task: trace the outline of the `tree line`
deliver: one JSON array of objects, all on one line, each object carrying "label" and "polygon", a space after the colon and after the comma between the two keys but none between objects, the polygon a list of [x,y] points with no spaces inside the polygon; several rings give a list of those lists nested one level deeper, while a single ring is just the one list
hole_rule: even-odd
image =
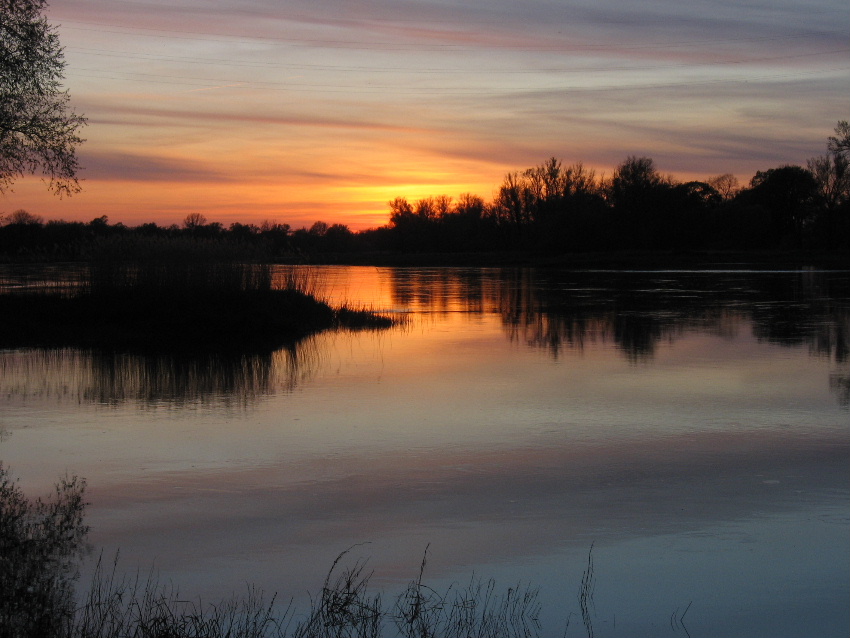
[{"label": "tree line", "polygon": [[807,161],[807,166],[788,165],[757,172],[745,188],[729,173],[703,180],[683,182],[661,174],[650,157],[630,156],[618,165],[610,177],[600,176],[580,163],[565,166],[555,158],[521,172],[508,173],[490,203],[472,194],[463,194],[455,201],[446,196],[427,197],[412,203],[401,197],[389,202],[390,218],[386,233],[397,250],[535,250],[559,253],[585,251],[706,249],[729,250],[768,249],[835,249],[850,248],[850,124],[841,120],[828,141],[826,154]]},{"label": "tree line", "polygon": [[85,222],[47,221],[20,209],[0,218],[0,256],[6,259],[85,259],[92,245],[106,237],[131,236],[225,241],[260,248],[269,259],[313,258],[317,255],[386,252],[475,252],[532,251],[555,254],[595,251],[746,250],[849,249],[850,243],[850,123],[841,120],[828,140],[826,154],[808,160],[807,166],[786,165],[758,172],[744,188],[731,173],[685,183],[660,173],[651,157],[629,156],[607,178],[579,163],[566,166],[555,157],[527,170],[507,174],[491,202],[467,192],[456,199],[445,195],[427,197],[411,202],[401,196],[389,202],[389,220],[385,226],[357,232],[344,225],[317,221],[309,227],[294,229],[288,224],[267,221],[259,224],[209,222],[203,214],[191,213],[181,225],[161,226],[151,222],[130,228],[121,223],[110,224],[106,215]]},{"label": "tree line", "polygon": [[105,214],[88,222],[53,220],[48,221],[23,209],[19,209],[7,215],[0,215],[0,262],[37,261],[86,260],[102,252],[105,246],[119,239],[123,241],[123,246],[132,246],[125,241],[137,239],[141,245],[151,246],[153,242],[179,242],[185,246],[187,240],[207,244],[228,244],[237,251],[228,253],[270,260],[308,259],[313,255],[330,252],[345,253],[359,250],[357,234],[342,224],[329,225],[320,221],[303,228],[293,229],[289,224],[265,221],[260,224],[231,223],[227,228],[219,222],[210,222],[200,213],[189,214],[181,224],[162,226],[152,222],[130,227],[120,222],[112,224]]}]

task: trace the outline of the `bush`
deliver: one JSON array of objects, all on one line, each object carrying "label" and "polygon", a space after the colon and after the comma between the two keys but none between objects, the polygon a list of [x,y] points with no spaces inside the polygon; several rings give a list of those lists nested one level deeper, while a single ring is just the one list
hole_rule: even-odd
[{"label": "bush", "polygon": [[76,560],[86,548],[85,539],[89,528],[83,522],[85,481],[74,477],[61,480],[48,500],[30,501],[25,497],[16,481],[11,480],[7,469],[0,464],[0,593],[0,638],[48,637],[65,635],[72,622],[74,614],[73,586],[79,575]]}]

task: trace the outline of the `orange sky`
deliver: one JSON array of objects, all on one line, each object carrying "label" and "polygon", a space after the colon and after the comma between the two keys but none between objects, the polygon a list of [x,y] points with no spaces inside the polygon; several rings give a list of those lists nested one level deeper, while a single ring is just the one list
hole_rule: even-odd
[{"label": "orange sky", "polygon": [[837,120],[847,119],[849,15],[839,0],[748,7],[703,0],[692,3],[649,0],[637,6],[617,0],[552,4],[537,0],[522,5],[500,0],[462,7],[425,0],[364,0],[342,6],[322,0],[286,2],[232,0],[213,6],[196,0],[54,1],[49,11],[66,51],[66,83],[77,111],[90,118],[80,153],[84,192],[59,200],[36,177],[22,180],[0,199],[0,214],[23,208],[46,219],[89,220],[106,214],[111,222],[172,224],[194,211],[221,223],[276,221],[299,227],[321,220],[358,229],[385,224],[389,199],[472,192],[490,200],[506,172],[534,166],[553,156],[608,172],[629,154],[651,155],[662,172],[695,179],[732,171],[745,183],[756,171],[821,155]]}]

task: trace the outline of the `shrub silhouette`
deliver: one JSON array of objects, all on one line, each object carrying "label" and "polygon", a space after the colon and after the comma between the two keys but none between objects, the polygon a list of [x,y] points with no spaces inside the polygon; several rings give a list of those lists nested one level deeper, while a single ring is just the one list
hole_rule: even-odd
[{"label": "shrub silhouette", "polygon": [[79,575],[76,560],[86,549],[85,538],[89,528],[82,521],[86,505],[84,499],[85,481],[75,477],[63,479],[56,484],[54,493],[47,499],[27,500],[17,483],[10,478],[7,469],[0,464],[0,593],[0,638],[21,638],[33,636],[63,636],[74,619],[73,586]]}]

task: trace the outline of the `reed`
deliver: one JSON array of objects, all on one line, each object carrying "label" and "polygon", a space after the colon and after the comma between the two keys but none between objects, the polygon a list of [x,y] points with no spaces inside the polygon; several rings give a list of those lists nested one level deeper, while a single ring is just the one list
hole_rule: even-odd
[{"label": "reed", "polygon": [[84,290],[94,296],[112,296],[131,292],[136,295],[165,295],[172,297],[187,295],[197,297],[213,294],[264,292],[272,290],[271,267],[262,261],[263,254],[252,247],[214,240],[178,237],[177,238],[132,237],[109,238],[94,245],[89,258],[89,268],[84,281]]},{"label": "reed", "polygon": [[302,620],[296,622],[296,611],[291,604],[277,611],[274,597],[268,600],[262,591],[249,586],[244,598],[234,597],[217,604],[184,599],[174,586],[160,584],[152,573],[143,579],[138,573],[132,578],[117,576],[117,556],[108,571],[99,559],[88,594],[62,631],[44,638],[376,638],[401,635],[407,638],[469,638],[487,636],[506,638],[528,638],[539,635],[537,590],[526,585],[499,591],[494,580],[483,580],[473,577],[465,587],[450,586],[442,593],[422,583],[422,573],[399,595],[387,602],[381,593],[371,591],[369,585],[371,574],[362,558],[344,567],[345,550],[333,562],[321,589]]},{"label": "reed", "polygon": [[492,579],[484,581],[473,576],[465,587],[451,585],[442,593],[424,583],[427,547],[416,579],[387,604],[381,592],[373,592],[369,586],[371,575],[363,558],[344,566],[350,550],[339,553],[304,619],[296,623],[293,605],[280,608],[260,590],[249,586],[245,595],[214,603],[184,598],[173,585],[161,584],[153,573],[131,577],[119,575],[117,554],[109,569],[100,557],[87,593],[77,600],[73,588],[78,577],[77,560],[85,550],[88,527],[84,524],[85,482],[75,478],[59,481],[52,499],[29,501],[4,467],[0,468],[0,638],[279,638],[377,638],[398,634],[408,638],[471,638],[475,637],[526,638],[539,635],[537,589],[521,585],[500,591]]},{"label": "reed", "polygon": [[530,637],[539,635],[540,627],[538,619],[540,609],[537,600],[538,590],[528,585],[519,584],[502,592],[498,591],[494,579],[484,581],[473,575],[465,587],[451,586],[442,593],[423,583],[428,547],[426,547],[418,576],[396,599],[392,617],[395,625],[403,638],[470,638],[480,636]]},{"label": "reed", "polygon": [[104,570],[102,555],[97,564],[92,584],[83,603],[76,611],[73,621],[59,638],[267,638],[284,637],[287,633],[289,611],[275,613],[275,598],[267,600],[262,591],[249,585],[245,597],[233,597],[218,603],[206,603],[182,598],[175,586],[160,583],[152,572],[145,579],[137,572],[133,578],[117,575],[118,556],[116,556],[109,571]]},{"label": "reed", "polygon": [[321,593],[317,599],[313,600],[307,619],[297,625],[292,638],[378,638],[382,635],[385,616],[380,593],[370,594],[368,587],[371,574],[365,571],[366,563],[362,560],[358,560],[351,566],[337,571],[341,561],[349,551],[345,550],[335,559],[324,582]]},{"label": "reed", "polygon": [[581,612],[582,621],[586,630],[587,638],[594,638],[594,633],[592,621],[594,606],[595,582],[593,558],[593,545],[592,543],[588,553],[587,566],[584,571],[578,596]]}]

